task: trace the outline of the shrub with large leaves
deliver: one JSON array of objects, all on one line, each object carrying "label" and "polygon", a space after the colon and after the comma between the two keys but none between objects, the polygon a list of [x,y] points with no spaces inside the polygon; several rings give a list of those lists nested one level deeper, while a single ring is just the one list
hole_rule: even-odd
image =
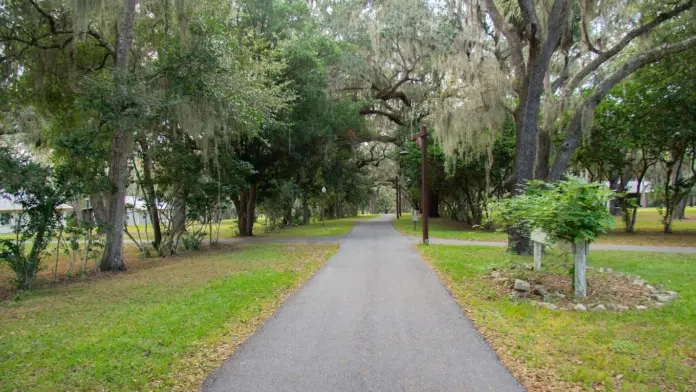
[{"label": "shrub with large leaves", "polygon": [[613,191],[600,183],[586,183],[576,176],[553,184],[535,180],[528,182],[522,192],[514,197],[505,199],[492,205],[490,213],[491,219],[496,223],[501,224],[507,228],[514,228],[529,232],[538,229],[544,231],[548,236],[550,241],[564,240],[570,242],[592,242],[601,234],[606,232],[606,228],[611,226],[614,222],[607,208],[607,202],[616,196]]}]

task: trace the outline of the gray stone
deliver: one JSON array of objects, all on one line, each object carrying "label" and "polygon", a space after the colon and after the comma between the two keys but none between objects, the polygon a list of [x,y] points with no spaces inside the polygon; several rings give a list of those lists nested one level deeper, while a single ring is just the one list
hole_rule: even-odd
[{"label": "gray stone", "polygon": [[675,298],[667,294],[653,294],[651,297],[653,300],[664,303],[669,302]]},{"label": "gray stone", "polygon": [[554,293],[554,295],[561,299],[563,299],[567,296],[565,294],[559,293]]},{"label": "gray stone", "polygon": [[538,305],[544,307],[548,309],[555,310],[557,309],[557,306],[555,304],[544,302],[539,302]]},{"label": "gray stone", "polygon": [[617,306],[613,304],[607,304],[606,307],[609,310],[617,310]]},{"label": "gray stone", "polygon": [[666,294],[670,296],[671,298],[672,296],[672,299],[676,298],[678,294],[676,292],[672,291],[667,291]]},{"label": "gray stone", "polygon": [[657,307],[662,307],[666,305],[666,303],[660,302],[656,302],[655,305]]},{"label": "gray stone", "polygon": [[609,268],[606,268],[605,271],[607,273],[612,273],[614,272],[613,269]]},{"label": "gray stone", "polygon": [[660,291],[654,287],[650,285],[646,285],[645,288],[646,290],[652,294],[658,294]]},{"label": "gray stone", "polygon": [[620,272],[616,272],[615,275],[619,277],[624,277],[625,275],[624,273]]},{"label": "gray stone", "polygon": [[632,282],[633,285],[636,285],[641,287],[645,285],[645,282],[643,280],[639,279],[634,279]]},{"label": "gray stone", "polygon": [[603,304],[599,304],[593,308],[592,307],[592,311],[606,311],[607,309]]},{"label": "gray stone", "polygon": [[548,290],[542,285],[536,285],[534,288],[533,293],[536,294],[543,296],[549,295],[548,294]]},{"label": "gray stone", "polygon": [[493,271],[492,270],[491,275],[493,278],[497,278],[500,277],[501,273],[498,271]]},{"label": "gray stone", "polygon": [[602,267],[600,267],[599,270],[600,273],[604,273],[607,271]]},{"label": "gray stone", "polygon": [[664,292],[665,290],[665,286],[661,284],[657,284],[659,285],[655,285],[655,288],[661,292]]},{"label": "gray stone", "polygon": [[514,285],[514,289],[518,291],[524,292],[528,292],[531,290],[531,286],[529,282],[523,280],[517,279],[516,278]]},{"label": "gray stone", "polygon": [[630,309],[628,306],[619,304],[617,306],[616,304],[616,309],[620,311],[626,311]]},{"label": "gray stone", "polygon": [[641,305],[637,305],[636,304],[635,309],[640,311],[645,310],[649,309],[648,308],[648,307]]},{"label": "gray stone", "polygon": [[534,268],[533,264],[531,263],[526,263],[525,262],[524,267],[529,270],[533,270]]},{"label": "gray stone", "polygon": [[584,305],[580,304],[576,304],[574,307],[574,310],[579,311],[586,312],[587,310],[587,309]]}]

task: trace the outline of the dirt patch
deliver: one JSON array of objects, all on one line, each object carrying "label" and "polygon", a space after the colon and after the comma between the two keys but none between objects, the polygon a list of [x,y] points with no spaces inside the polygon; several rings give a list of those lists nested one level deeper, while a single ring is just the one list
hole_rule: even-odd
[{"label": "dirt patch", "polygon": [[495,269],[488,277],[491,282],[491,286],[501,296],[510,296],[514,298],[531,300],[551,309],[568,310],[583,310],[582,306],[576,309],[576,305],[580,304],[584,306],[586,310],[604,310],[617,311],[642,310],[652,307],[660,307],[671,301],[676,297],[676,293],[668,291],[661,285],[652,286],[637,276],[630,276],[608,269],[587,269],[587,297],[574,298],[573,277],[569,272],[554,270],[538,272],[532,270],[529,265],[514,264],[509,268]]}]

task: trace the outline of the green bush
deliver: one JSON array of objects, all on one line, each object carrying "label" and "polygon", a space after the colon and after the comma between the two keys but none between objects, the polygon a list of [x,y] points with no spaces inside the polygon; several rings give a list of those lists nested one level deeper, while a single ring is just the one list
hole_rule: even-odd
[{"label": "green bush", "polygon": [[[15,274],[15,282],[20,289],[27,290],[31,289],[34,280],[40,268],[42,255],[48,246],[59,224],[60,216],[56,208],[66,199],[68,186],[54,175],[53,169],[48,166],[44,166],[32,161],[28,155],[15,152],[3,146],[0,150],[0,197],[9,198],[22,207],[22,212],[12,225],[15,235],[15,239],[0,239],[0,261],[8,264]],[[29,241],[32,245],[27,248]]]},{"label": "green bush", "polygon": [[528,233],[537,229],[544,231],[552,242],[563,240],[571,242],[593,241],[601,234],[606,232],[606,228],[613,225],[614,221],[607,208],[607,202],[615,197],[615,193],[600,183],[586,183],[576,176],[565,180],[554,183],[549,183],[535,180],[528,183],[521,194],[499,201],[491,206],[490,215],[493,222],[501,224],[507,228],[511,227]]},{"label": "green bush", "polygon": [[182,236],[182,244],[185,250],[200,250],[202,244],[202,240],[207,233],[203,232],[196,232],[194,233],[188,233]]}]

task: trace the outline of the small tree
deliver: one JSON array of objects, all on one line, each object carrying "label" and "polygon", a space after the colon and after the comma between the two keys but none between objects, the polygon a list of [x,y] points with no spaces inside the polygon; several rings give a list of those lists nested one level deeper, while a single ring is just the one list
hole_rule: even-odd
[{"label": "small tree", "polygon": [[[0,193],[2,197],[10,197],[22,207],[22,212],[13,224],[13,229],[16,235],[14,239],[6,239],[0,240],[0,262],[6,262],[15,273],[18,287],[24,290],[29,290],[40,267],[41,257],[51,240],[60,220],[60,215],[55,208],[65,200],[65,188],[58,185],[52,175],[52,169],[31,161],[27,156],[15,154],[7,148],[0,148]],[[27,254],[26,245],[30,240],[32,244]]]},{"label": "small tree", "polygon": [[575,256],[575,266],[573,270],[575,296],[586,296],[586,281],[585,277],[586,261],[586,246],[614,224],[606,205],[616,194],[601,183],[585,183],[581,179],[573,177],[556,183],[547,183],[540,181],[530,181],[519,195],[501,201],[493,205],[491,215],[493,220],[504,225],[508,229],[514,229],[528,233],[536,229],[544,231],[551,243],[561,240],[572,242]]}]

